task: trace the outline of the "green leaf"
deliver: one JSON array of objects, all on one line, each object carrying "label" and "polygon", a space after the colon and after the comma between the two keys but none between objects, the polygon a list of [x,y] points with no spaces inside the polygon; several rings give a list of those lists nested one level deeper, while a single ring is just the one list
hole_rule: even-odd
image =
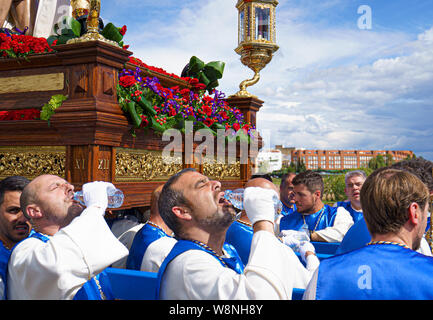
[{"label": "green leaf", "polygon": [[76,37],[80,37],[81,33],[81,26],[80,22],[76,21],[78,20],[73,19],[71,22],[71,29]]},{"label": "green leaf", "polygon": [[221,61],[213,61],[208,63],[204,66],[203,71],[208,77],[210,79],[220,79],[222,78],[225,66],[225,63]]},{"label": "green leaf", "polygon": [[[144,111],[152,116],[156,115],[157,113],[153,108],[150,102],[142,96],[142,99],[139,101],[134,100],[138,105],[142,107]],[[136,99],[135,97],[134,99]]]},{"label": "green leaf", "polygon": [[198,77],[199,82],[200,82],[206,85],[206,87],[209,85],[210,81],[206,75],[204,73],[200,73],[199,78]]},{"label": "green leaf", "polygon": [[190,58],[189,67],[189,72],[190,76],[197,76],[199,72],[203,69],[205,65],[204,62],[195,56],[193,56]]},{"label": "green leaf", "polygon": [[127,109],[130,115],[133,122],[135,128],[139,128],[141,123],[141,119],[139,115],[136,113],[135,104],[134,102],[130,102],[126,104]]},{"label": "green leaf", "polygon": [[106,39],[112,40],[118,42],[122,41],[123,37],[120,33],[118,28],[113,25],[112,23],[108,23],[104,28],[101,33]]}]

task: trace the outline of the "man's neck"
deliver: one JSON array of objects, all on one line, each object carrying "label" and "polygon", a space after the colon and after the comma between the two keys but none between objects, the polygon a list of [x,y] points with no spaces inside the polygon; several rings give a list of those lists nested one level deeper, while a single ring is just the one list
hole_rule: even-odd
[{"label": "man's neck", "polygon": [[322,201],[318,200],[320,201],[317,201],[315,205],[307,212],[303,212],[302,214],[307,215],[315,214],[316,213],[323,209],[324,205]]},{"label": "man's neck", "polygon": [[151,222],[155,224],[161,228],[166,234],[170,235],[173,233],[171,229],[165,224],[162,218],[158,215],[152,215],[151,213],[149,220]]},{"label": "man's neck", "polygon": [[12,248],[16,243],[12,241],[12,240],[8,238],[3,235],[0,235],[0,240],[3,244],[3,245],[6,249],[11,250]]},{"label": "man's neck", "polygon": [[223,231],[225,232],[220,232],[213,234],[211,234],[201,229],[197,229],[195,228],[191,230],[190,234],[186,234],[181,237],[187,240],[195,240],[200,242],[208,246],[209,247],[219,255],[223,255],[224,254],[222,250],[225,240],[226,230]]},{"label": "man's neck", "polygon": [[50,224],[52,225],[41,226],[37,224],[33,224],[33,229],[37,232],[46,235],[50,236],[54,236],[60,229],[60,227],[55,225]]},{"label": "man's neck", "polygon": [[362,211],[362,209],[361,205],[359,201],[350,201],[350,204],[353,209],[357,211]]},{"label": "man's neck", "polygon": [[251,222],[245,212],[243,211],[240,218],[237,220],[239,220],[247,224],[251,224]]},{"label": "man's neck", "polygon": [[400,234],[390,233],[386,233],[388,234],[374,234],[372,237],[372,241],[382,241],[393,242],[406,245],[407,246],[412,249],[413,249],[413,243],[411,238],[407,236]]},{"label": "man's neck", "polygon": [[288,208],[292,208],[293,206],[293,204],[289,203],[288,204],[283,200],[280,201]]}]

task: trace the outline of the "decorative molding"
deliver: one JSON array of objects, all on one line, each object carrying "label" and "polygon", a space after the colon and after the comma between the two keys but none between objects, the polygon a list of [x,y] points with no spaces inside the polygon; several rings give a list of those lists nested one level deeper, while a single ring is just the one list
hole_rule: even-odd
[{"label": "decorative molding", "polygon": [[154,181],[164,181],[174,174],[183,169],[183,167],[181,158],[174,163],[169,163],[169,161],[164,161],[162,154],[162,151],[155,151],[135,149],[125,148],[116,148],[115,179],[116,182],[131,182]]},{"label": "decorative molding", "polygon": [[241,179],[241,166],[239,161],[235,161],[234,163],[218,162],[215,160],[213,161],[208,161],[203,163],[203,167],[202,171],[203,175],[213,179],[220,180],[237,180]]},{"label": "decorative molding", "polygon": [[66,146],[7,146],[9,147],[0,146],[0,180],[10,176],[19,175],[31,179],[43,174],[53,174],[61,177],[65,177]]}]

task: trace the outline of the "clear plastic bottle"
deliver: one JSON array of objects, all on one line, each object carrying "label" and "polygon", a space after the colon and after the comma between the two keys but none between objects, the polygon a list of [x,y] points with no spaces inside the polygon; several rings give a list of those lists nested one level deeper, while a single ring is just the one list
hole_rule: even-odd
[{"label": "clear plastic bottle", "polygon": [[297,240],[302,241],[300,242],[306,241],[310,241],[309,231],[308,226],[306,223],[304,223],[299,230],[301,232],[296,235]]},{"label": "clear plastic bottle", "polygon": [[[108,202],[108,208],[118,208],[122,206],[124,200],[124,196],[123,192],[119,189],[114,189],[110,188],[107,190]],[[85,206],[83,195],[83,191],[81,189],[80,191],[76,191],[74,194],[74,200],[81,202],[79,203]]]},{"label": "clear plastic bottle", "polygon": [[[244,189],[239,187],[239,189],[231,190],[226,190],[224,196],[224,198],[228,200],[236,208],[244,211],[243,200]],[[275,212],[275,219],[277,218],[280,213],[282,209],[282,204],[280,200],[276,194],[273,197],[273,201]]]}]

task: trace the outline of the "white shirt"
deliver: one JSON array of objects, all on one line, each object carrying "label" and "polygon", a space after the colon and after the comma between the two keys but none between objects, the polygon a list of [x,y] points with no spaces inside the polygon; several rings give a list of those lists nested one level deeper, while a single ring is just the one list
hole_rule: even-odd
[{"label": "white shirt", "polygon": [[341,242],[347,232],[354,223],[353,219],[349,212],[343,207],[338,207],[335,219],[333,225],[323,229],[315,231],[315,232],[328,242]]},{"label": "white shirt", "polygon": [[161,265],[164,260],[168,255],[177,241],[177,240],[171,237],[166,236],[156,240],[149,245],[146,250],[144,254],[140,270],[143,271],[154,272],[158,272]]},{"label": "white shirt", "polygon": [[[144,224],[139,222],[135,217],[130,217],[128,216],[123,219],[118,220],[113,223],[111,230],[117,239],[129,250],[130,250],[134,238],[137,232],[142,228]],[[119,268],[126,268],[126,262],[128,257],[127,256],[112,264],[112,267]]]},{"label": "white shirt", "polygon": [[61,229],[45,243],[37,238],[29,238],[21,242],[13,251],[9,261],[8,270],[8,299],[72,299],[84,283],[102,271],[116,261],[126,256],[128,252],[124,245],[119,242],[110,230],[103,217],[104,212],[95,206],[87,208],[67,226]]},{"label": "white shirt", "polygon": [[192,299],[219,300],[280,299],[291,299],[293,288],[303,285],[304,289],[311,276],[311,272],[304,268],[295,254],[272,234],[266,231],[260,231],[253,234],[249,261],[242,275],[229,268],[222,266],[220,262],[211,255],[203,251],[197,250],[190,250],[183,253],[172,260],[165,271],[161,284],[160,295],[161,299],[182,300]]}]

